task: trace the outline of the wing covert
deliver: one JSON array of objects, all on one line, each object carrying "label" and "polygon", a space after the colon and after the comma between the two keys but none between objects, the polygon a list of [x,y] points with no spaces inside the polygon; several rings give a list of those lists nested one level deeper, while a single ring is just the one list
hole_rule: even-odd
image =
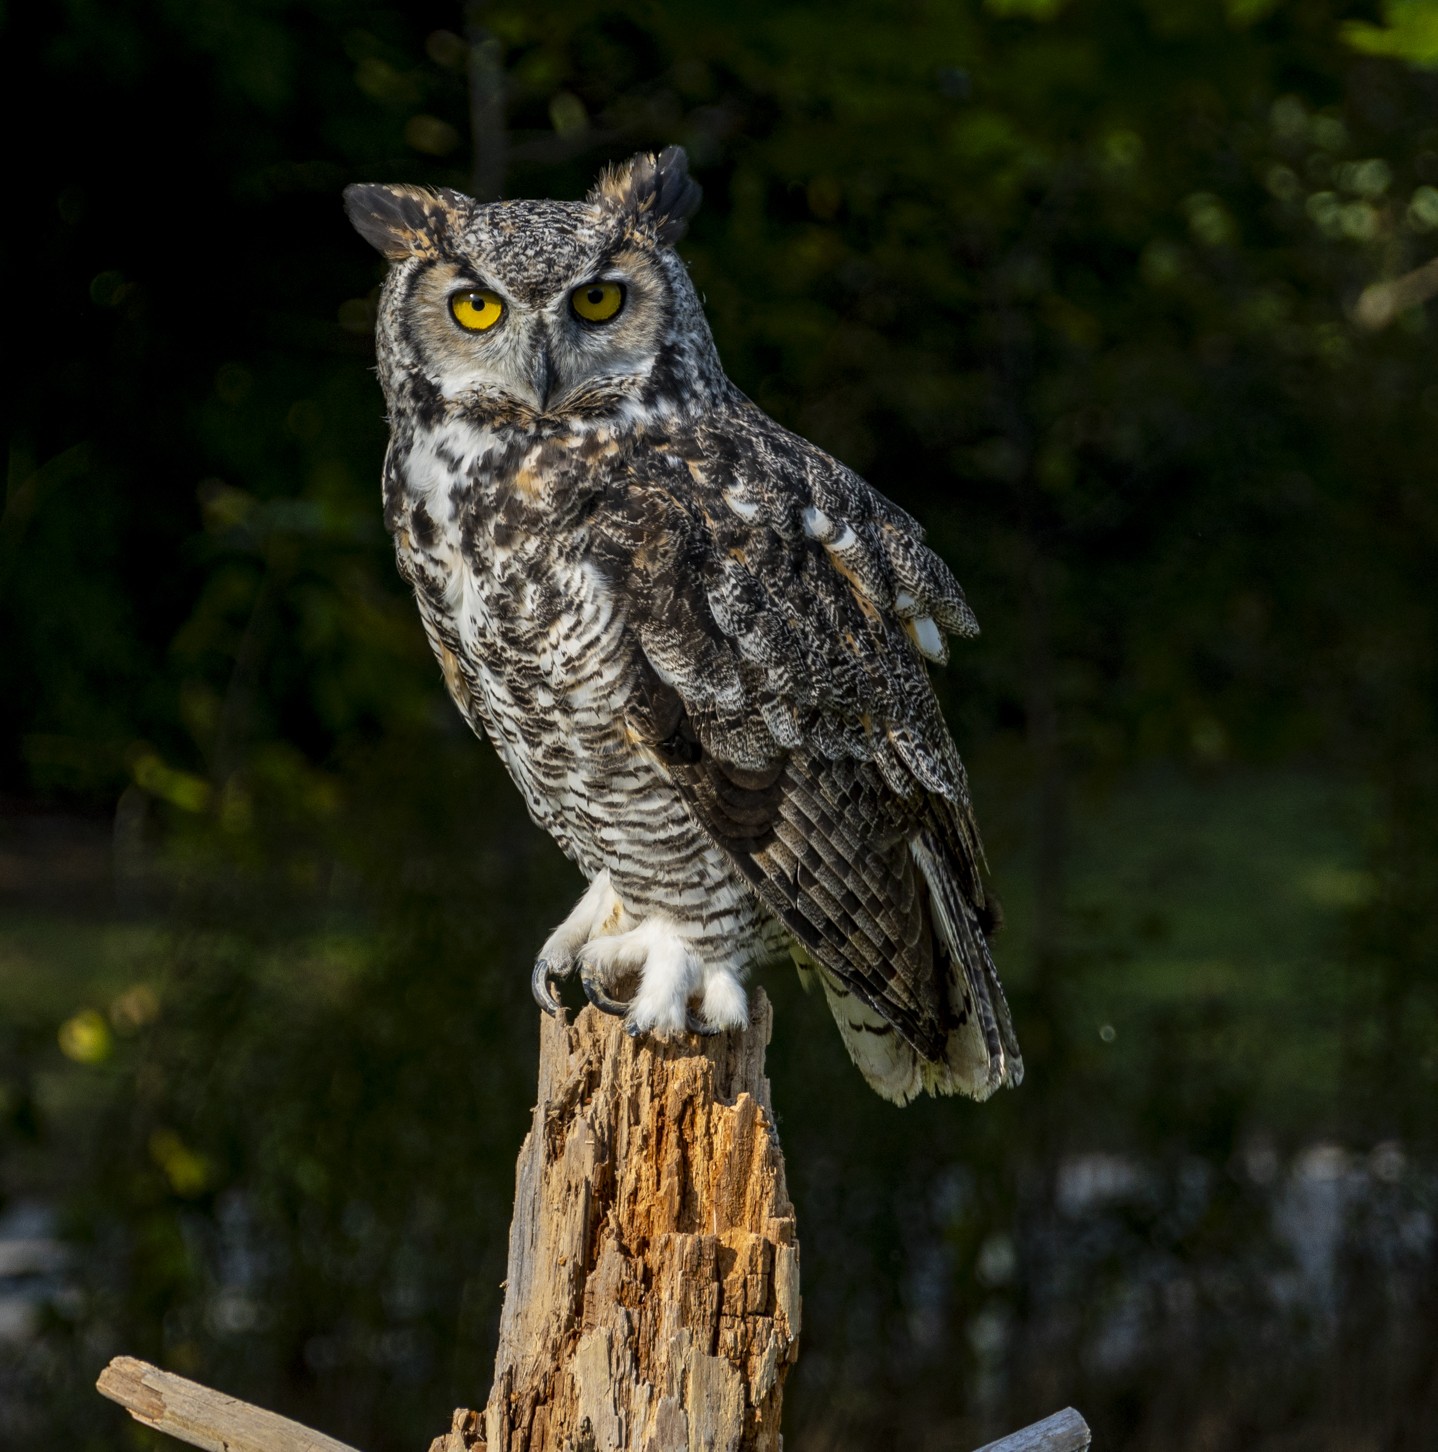
[{"label": "wing covert", "polygon": [[965,777],[929,683],[925,661],[941,628],[970,633],[976,628],[953,575],[923,545],[914,521],[823,453],[765,421],[746,449],[702,431],[616,463],[589,523],[592,556],[622,599],[636,651],[638,687],[628,709],[632,731],[664,763],[697,817],[804,947],[927,1058],[937,1060],[972,999],[948,994],[930,897],[912,845],[920,832],[945,843],[963,897],[980,912],[985,898]]}]

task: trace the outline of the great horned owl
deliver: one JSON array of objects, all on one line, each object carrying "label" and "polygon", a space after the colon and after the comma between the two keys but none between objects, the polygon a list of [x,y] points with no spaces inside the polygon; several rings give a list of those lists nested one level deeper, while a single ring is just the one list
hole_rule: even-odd
[{"label": "great horned owl", "polygon": [[977,627],[955,578],[925,545],[917,522],[822,450],[771,421],[728,380],[676,244],[700,198],[682,150],[672,147],[606,171],[583,202],[517,201],[482,205],[452,190],[359,184],[345,192],[351,222],[392,264],[381,297],[376,345],[392,433],[383,472],[384,516],[450,693],[472,726],[493,742],[534,816],[584,872],[590,888],[541,948],[532,979],[537,1003],[555,1013],[554,982],[577,970],[588,998],[638,1033],[716,1032],[747,1024],[747,971],[787,951],[821,983],[851,1058],[878,1093],[903,1104],[922,1090],[984,1097],[1023,1073],[1009,1014],[985,938],[993,921],[964,771],[928,680],[926,661],[946,660],[945,632],[971,636]]}]

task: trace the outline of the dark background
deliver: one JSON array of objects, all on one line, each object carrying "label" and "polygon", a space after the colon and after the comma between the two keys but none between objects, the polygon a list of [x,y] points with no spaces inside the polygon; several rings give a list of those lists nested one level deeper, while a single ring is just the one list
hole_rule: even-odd
[{"label": "dark background", "polygon": [[731,376],[780,421],[820,442],[925,521],[985,626],[938,679],[970,772],[1008,925],[997,949],[1029,1067],[1024,1086],[989,1103],[881,1104],[848,1065],[825,1009],[783,972],[763,980],[778,1009],[770,1065],[804,1251],[805,1333],[785,1433],[796,1450],[966,1447],[1073,1402],[1109,1449],[1421,1448],[1438,1427],[1438,1256],[1435,667],[1438,397],[1431,307],[1384,309],[1371,289],[1438,251],[1438,36],[1431,4],[1251,0],[859,0],[846,4],[411,4],[318,0],[61,0],[6,13],[8,466],[0,546],[0,1443],[77,1452],[146,1441],[89,1388],[106,1357],[135,1353],[295,1416],[375,1452],[419,1448],[487,1390],[515,1158],[534,1088],[530,957],[581,885],[447,701],[380,523],[377,480],[385,434],[369,336],[382,264],[344,222],[338,194],[350,180],[433,181],[495,195],[578,197],[604,161],[678,141],[706,196],[685,246]]}]

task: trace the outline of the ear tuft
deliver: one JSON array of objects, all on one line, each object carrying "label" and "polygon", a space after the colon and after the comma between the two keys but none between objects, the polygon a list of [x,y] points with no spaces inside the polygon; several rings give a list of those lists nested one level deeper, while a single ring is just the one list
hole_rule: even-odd
[{"label": "ear tuft", "polygon": [[588,202],[624,220],[634,230],[649,233],[661,245],[673,245],[684,235],[688,220],[698,207],[702,193],[698,184],[688,175],[688,158],[682,147],[671,146],[658,153],[639,153],[627,161],[606,169],[589,193]]},{"label": "ear tuft", "polygon": [[386,257],[396,261],[411,257],[433,257],[438,255],[447,234],[456,223],[459,211],[467,199],[459,193],[443,188],[436,189],[407,185],[353,184],[344,190],[344,204],[349,219],[361,236]]}]

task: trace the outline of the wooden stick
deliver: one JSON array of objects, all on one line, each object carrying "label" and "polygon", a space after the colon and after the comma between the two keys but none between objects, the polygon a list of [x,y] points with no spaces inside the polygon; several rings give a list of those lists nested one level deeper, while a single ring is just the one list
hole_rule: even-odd
[{"label": "wooden stick", "polygon": [[210,1452],[356,1452],[351,1447],[314,1430],[131,1357],[115,1357],[98,1377],[97,1388],[103,1395],[124,1407],[136,1421]]},{"label": "wooden stick", "polygon": [[1086,1452],[1091,1443],[1091,1432],[1084,1418],[1074,1408],[1067,1408],[1047,1418],[979,1448],[976,1452]]}]

